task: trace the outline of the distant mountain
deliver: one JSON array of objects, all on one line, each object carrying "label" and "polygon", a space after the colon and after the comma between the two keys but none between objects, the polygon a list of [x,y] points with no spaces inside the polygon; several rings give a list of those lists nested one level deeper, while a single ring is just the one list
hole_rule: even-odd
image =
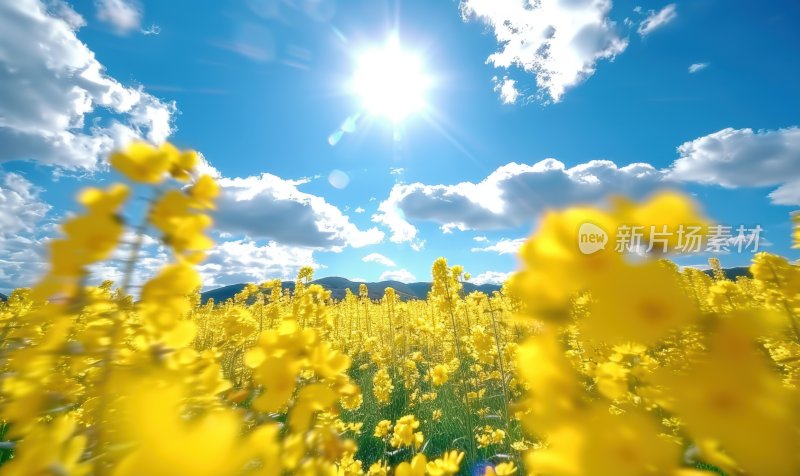
[{"label": "distant mountain", "polygon": [[[370,299],[378,299],[382,298],[387,287],[393,288],[401,300],[417,299],[425,299],[432,286],[431,282],[404,283],[397,281],[380,281],[382,282],[363,283],[367,285]],[[338,300],[343,299],[348,288],[353,294],[358,294],[359,287],[362,283],[354,282],[342,277],[324,277],[311,282],[322,286],[331,292],[331,297]],[[217,303],[226,301],[242,290],[247,285],[242,283],[227,286],[208,291],[201,294],[201,298],[203,303],[212,298]],[[466,294],[477,291],[489,294],[500,290],[500,286],[490,284],[476,285],[472,283],[464,283],[463,289]],[[282,284],[284,289],[294,290],[295,285],[294,281],[284,281]]]},{"label": "distant mountain", "polygon": [[7,300],[7,296],[1,293],[0,294],[0,301],[5,301]]},{"label": "distant mountain", "polygon": [[[723,268],[723,271],[727,279],[735,281],[737,277],[743,277],[752,278],[752,274],[750,272],[749,267],[733,267],[731,268]],[[713,277],[713,269],[707,269],[702,271],[711,277]]]}]

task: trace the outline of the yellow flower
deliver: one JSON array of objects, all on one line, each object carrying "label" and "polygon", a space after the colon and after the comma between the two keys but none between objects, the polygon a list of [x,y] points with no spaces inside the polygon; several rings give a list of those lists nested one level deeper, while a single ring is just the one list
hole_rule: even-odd
[{"label": "yellow flower", "polygon": [[517,468],[512,461],[505,463],[501,463],[494,467],[490,466],[487,467],[484,473],[484,476],[511,476],[517,473]]},{"label": "yellow flower", "polygon": [[391,378],[388,372],[385,368],[382,368],[377,371],[373,377],[373,393],[380,404],[388,404],[390,400],[392,392],[394,388]]},{"label": "yellow flower", "polygon": [[413,457],[410,463],[408,462],[401,462],[395,469],[395,476],[425,476],[426,471],[427,459],[424,454],[420,453]]},{"label": "yellow flower", "polygon": [[430,374],[433,384],[439,386],[445,384],[449,379],[449,371],[448,367],[442,364],[437,364],[434,368],[430,370]]},{"label": "yellow flower", "polygon": [[86,444],[86,437],[82,435],[74,435],[76,428],[75,422],[70,417],[59,417],[48,424],[42,422],[37,424],[18,445],[15,451],[14,457],[3,465],[3,473],[12,476],[25,476],[37,474],[63,474],[73,476],[87,475],[91,473],[91,465],[81,461]]},{"label": "yellow flower", "polygon": [[207,209],[211,209],[215,208],[214,201],[219,194],[219,186],[211,176],[207,175],[202,175],[189,189],[189,196],[195,200],[200,206]]},{"label": "yellow flower", "polygon": [[[574,208],[563,211],[547,213],[542,219],[538,231],[521,247],[520,256],[526,266],[509,280],[510,291],[524,303],[525,310],[542,319],[562,321],[569,317],[566,308],[571,297],[591,283],[606,280],[608,275],[623,264],[622,255],[614,251],[617,223],[612,215],[593,208]],[[608,244],[602,249],[591,255],[581,254],[578,244],[580,228],[587,223],[597,226],[608,235]]]},{"label": "yellow flower", "polygon": [[166,234],[171,234],[175,226],[174,222],[190,214],[190,210],[193,204],[192,200],[188,196],[177,190],[169,190],[160,197],[152,206],[149,217],[151,223],[157,228]]},{"label": "yellow flower", "polygon": [[165,144],[166,148],[171,148],[170,155],[172,161],[170,169],[171,176],[177,180],[185,182],[191,178],[190,172],[195,168],[199,161],[199,156],[195,150],[179,151],[170,144]]},{"label": "yellow flower", "polygon": [[116,402],[114,411],[109,413],[114,419],[115,438],[119,440],[116,444],[132,449],[115,465],[111,475],[116,476],[129,476],[145,474],[163,474],[167,467],[172,474],[184,474],[216,476],[238,474],[254,458],[262,459],[263,463],[280,469],[275,440],[277,433],[277,425],[264,426],[249,436],[253,439],[242,437],[242,423],[240,417],[235,411],[227,409],[216,409],[189,421],[181,416],[181,403],[186,391],[180,384],[169,383],[166,375],[156,378],[118,375],[114,383],[115,389],[122,397]]},{"label": "yellow flower", "polygon": [[169,303],[174,304],[181,308],[189,308],[191,304],[186,297],[201,286],[200,276],[193,267],[185,263],[177,263],[166,266],[162,269],[158,275],[149,281],[143,286],[140,299],[144,302],[156,302],[162,305]]},{"label": "yellow flower", "polygon": [[531,337],[519,347],[517,365],[522,379],[530,396],[526,403],[529,410],[522,420],[531,431],[537,431],[568,416],[574,410],[579,394],[579,386],[557,338],[553,332],[548,331],[536,336]]},{"label": "yellow flower", "polygon": [[371,465],[367,473],[370,476],[388,476],[389,472],[389,467],[386,462],[381,460]]},{"label": "yellow flower", "polygon": [[375,426],[374,436],[378,438],[383,438],[387,436],[392,427],[391,421],[387,420],[382,420]]},{"label": "yellow flower", "polygon": [[594,379],[600,393],[612,400],[622,397],[628,391],[628,370],[616,362],[611,361],[598,364],[595,370],[595,375]]},{"label": "yellow flower", "polygon": [[187,251],[202,251],[213,247],[213,241],[203,234],[205,230],[211,226],[212,220],[209,216],[192,210],[197,205],[192,199],[181,192],[176,190],[170,190],[161,197],[153,206],[150,212],[149,219],[154,226],[164,233],[164,241],[178,253],[183,253]]},{"label": "yellow flower", "polygon": [[746,316],[728,320],[708,338],[707,351],[696,356],[686,356],[689,364],[684,372],[663,372],[657,380],[665,386],[664,404],[684,421],[688,432],[697,440],[717,440],[730,456],[749,474],[797,474],[800,469],[800,458],[795,450],[800,444],[796,426],[799,416],[794,393],[785,388],[747,329],[750,324]]},{"label": "yellow flower", "polygon": [[332,348],[329,342],[322,342],[311,351],[310,359],[310,364],[319,377],[330,379],[335,379],[343,375],[351,365],[351,359],[346,355]]},{"label": "yellow flower", "polygon": [[114,184],[105,190],[94,188],[87,188],[79,193],[78,201],[87,208],[90,214],[98,214],[102,215],[115,214],[127,199],[129,195],[130,190],[125,184]]},{"label": "yellow flower", "polygon": [[453,450],[454,451],[447,452],[439,458],[427,464],[426,468],[429,475],[432,476],[448,476],[456,474],[459,472],[461,463],[466,453]]},{"label": "yellow flower", "polygon": [[597,403],[571,421],[566,419],[549,434],[549,444],[545,449],[532,450],[525,459],[529,469],[539,474],[579,475],[586,474],[633,476],[644,474],[669,474],[680,465],[680,446],[658,435],[659,428],[649,415],[634,411],[619,415],[611,414],[605,404]]},{"label": "yellow flower", "polygon": [[621,267],[603,281],[591,287],[592,299],[589,309],[589,314],[580,324],[585,336],[597,342],[605,342],[615,344],[629,341],[649,345],[667,336],[668,332],[692,322],[697,311],[695,306],[678,280],[678,275],[657,261],[651,261],[637,266]]},{"label": "yellow flower", "polygon": [[395,448],[414,445],[414,447],[418,449],[422,444],[424,437],[422,433],[415,431],[420,425],[420,422],[412,415],[406,415],[397,420],[395,424],[392,436],[389,443]]},{"label": "yellow flower", "polygon": [[141,142],[133,142],[123,151],[113,153],[110,158],[111,165],[120,172],[133,181],[150,184],[158,184],[163,180],[166,173],[170,170],[174,163],[177,150],[170,144],[165,144],[157,148],[147,143]]},{"label": "yellow flower", "polygon": [[[643,235],[642,244],[654,243],[653,251],[661,252],[665,246],[651,239],[662,240],[666,242],[667,252],[672,251],[680,244],[681,236],[679,232],[682,226],[686,231],[690,227],[699,227],[701,236],[707,232],[708,221],[702,216],[696,203],[685,195],[677,192],[667,191],[660,191],[638,205],[621,198],[615,200],[616,212],[620,224],[632,227],[640,225]],[[666,230],[666,235],[661,233]]]},{"label": "yellow flower", "polygon": [[313,414],[320,411],[325,410],[333,406],[336,401],[338,396],[336,392],[330,388],[322,384],[311,384],[300,389],[295,403],[290,413],[288,422],[290,429],[295,432],[300,433],[307,431],[312,422]]}]

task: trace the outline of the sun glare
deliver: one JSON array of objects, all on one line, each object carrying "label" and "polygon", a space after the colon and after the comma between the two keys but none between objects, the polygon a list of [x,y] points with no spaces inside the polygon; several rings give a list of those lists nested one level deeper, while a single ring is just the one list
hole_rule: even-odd
[{"label": "sun glare", "polygon": [[430,80],[423,70],[423,64],[419,57],[403,50],[397,40],[391,40],[385,46],[368,50],[358,58],[358,66],[352,82],[352,92],[360,98],[364,110],[373,115],[385,117],[396,122],[426,107],[425,95],[430,85]]}]

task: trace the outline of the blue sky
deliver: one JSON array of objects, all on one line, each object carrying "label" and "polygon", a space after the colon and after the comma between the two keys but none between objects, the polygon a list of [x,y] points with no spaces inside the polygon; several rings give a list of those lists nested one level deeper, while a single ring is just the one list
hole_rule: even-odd
[{"label": "blue sky", "polygon": [[[58,233],[54,223],[75,209],[72,199],[79,188],[118,179],[104,164],[107,151],[139,136],[199,150],[224,187],[215,236],[220,244],[202,270],[207,287],[293,275],[303,263],[318,266],[317,275],[366,279],[428,280],[431,262],[440,255],[461,264],[481,282],[498,281],[515,267],[514,246],[535,228],[537,215],[548,208],[601,200],[608,192],[640,196],[666,185],[693,193],[713,219],[726,225],[762,226],[769,250],[797,258],[789,248],[789,213],[800,205],[800,87],[796,79],[800,70],[800,5],[790,1],[744,2],[697,0],[682,2],[583,0],[544,0],[535,8],[520,0],[404,1],[363,0],[134,1],[130,0],[60,1],[25,0],[0,4],[0,144],[0,225],[0,291],[33,282],[45,259],[44,242]],[[429,81],[425,107],[395,122],[363,109],[360,96],[349,87],[364,51],[384,45],[394,35],[402,49],[418,58]],[[168,258],[153,239],[140,268],[143,277]],[[329,139],[348,118],[360,113],[356,126],[332,146]],[[724,265],[746,265],[751,253],[722,255]],[[109,277],[118,276],[119,266],[112,262],[96,271]],[[681,264],[703,264],[708,254],[682,257]],[[330,178],[333,171],[348,178],[346,185]]]}]

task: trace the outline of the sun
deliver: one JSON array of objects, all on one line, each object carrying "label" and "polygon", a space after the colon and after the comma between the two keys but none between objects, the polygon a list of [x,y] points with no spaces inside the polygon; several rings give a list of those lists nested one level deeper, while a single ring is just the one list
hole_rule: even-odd
[{"label": "sun", "polygon": [[426,109],[426,95],[431,83],[429,76],[425,73],[421,59],[417,56],[403,50],[397,39],[393,37],[386,45],[369,49],[359,57],[356,71],[351,84],[353,94],[360,98],[362,108],[370,114],[387,118],[395,122],[401,121],[412,114]]}]

